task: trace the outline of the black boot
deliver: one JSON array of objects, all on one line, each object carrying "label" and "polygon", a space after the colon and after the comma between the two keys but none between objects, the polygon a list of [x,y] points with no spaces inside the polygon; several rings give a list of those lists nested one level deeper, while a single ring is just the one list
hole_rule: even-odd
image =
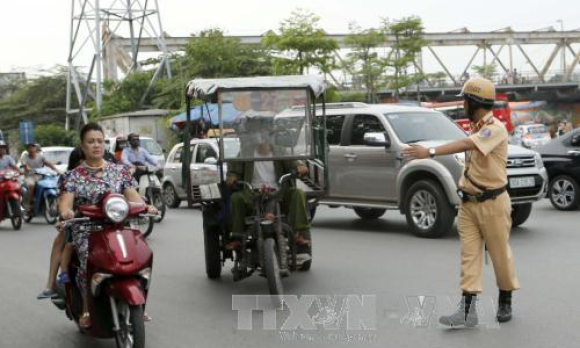
[{"label": "black boot", "polygon": [[501,290],[499,291],[498,306],[497,315],[496,315],[498,322],[506,322],[512,320],[512,310],[511,305],[512,301],[512,291],[507,291]]},{"label": "black boot", "polygon": [[477,298],[475,294],[463,293],[462,298],[458,306],[458,310],[454,313],[447,316],[443,316],[439,318],[439,322],[444,325],[453,327],[460,326],[473,327],[478,324],[478,319],[476,307]]}]

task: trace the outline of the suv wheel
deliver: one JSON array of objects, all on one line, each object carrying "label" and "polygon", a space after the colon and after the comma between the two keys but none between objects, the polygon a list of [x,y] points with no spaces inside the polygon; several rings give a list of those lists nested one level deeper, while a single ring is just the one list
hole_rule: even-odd
[{"label": "suv wheel", "polygon": [[454,210],[449,203],[446,195],[437,183],[429,180],[424,180],[415,183],[410,188],[407,194],[405,202],[405,213],[407,222],[411,228],[412,232],[416,235],[423,238],[437,238],[442,236],[451,229],[455,217]]},{"label": "suv wheel", "polygon": [[357,215],[362,219],[366,220],[370,220],[377,219],[384,215],[386,211],[386,209],[371,208],[355,207],[354,210]]},{"label": "suv wheel", "polygon": [[551,203],[556,209],[565,211],[576,210],[580,203],[580,187],[573,178],[567,175],[559,175],[550,182],[549,193],[548,193]]},{"label": "suv wheel", "polygon": [[164,186],[163,193],[165,197],[165,201],[167,205],[168,206],[172,208],[178,208],[181,202],[175,189],[172,184],[169,183]]},{"label": "suv wheel", "polygon": [[527,203],[525,204],[521,204],[513,205],[512,208],[511,216],[512,220],[512,228],[516,227],[524,223],[529,217],[531,213],[532,207],[532,203]]}]

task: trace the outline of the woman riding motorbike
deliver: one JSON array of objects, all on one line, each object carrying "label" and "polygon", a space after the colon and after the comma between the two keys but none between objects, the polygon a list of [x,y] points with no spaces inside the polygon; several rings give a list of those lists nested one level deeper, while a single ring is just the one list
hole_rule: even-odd
[{"label": "woman riding motorbike", "polygon": [[[136,185],[127,167],[111,163],[104,160],[104,131],[98,124],[90,123],[82,128],[80,133],[81,147],[84,157],[84,162],[72,171],[68,173],[64,181],[58,207],[61,220],[68,220],[74,218],[75,214],[73,208],[82,204],[94,204],[100,201],[105,194],[109,192],[122,194],[131,202],[144,203],[135,189]],[[73,244],[77,252],[80,263],[79,272],[76,279],[80,290],[83,295],[83,314],[79,320],[79,326],[84,327],[90,327],[90,320],[87,302],[88,288],[86,276],[88,255],[88,232],[82,230],[77,225],[72,227]],[[149,205],[148,212],[155,215],[158,209]]]}]

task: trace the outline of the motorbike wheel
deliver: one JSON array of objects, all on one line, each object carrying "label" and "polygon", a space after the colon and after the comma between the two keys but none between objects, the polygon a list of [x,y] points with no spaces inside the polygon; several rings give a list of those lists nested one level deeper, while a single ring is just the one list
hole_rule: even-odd
[{"label": "motorbike wheel", "polygon": [[272,296],[275,305],[279,304],[281,299],[279,295],[283,295],[283,287],[280,273],[278,257],[276,251],[277,247],[274,238],[269,238],[264,241],[264,265],[266,276],[268,281],[269,291]]},{"label": "motorbike wheel", "polygon": [[203,228],[204,234],[204,245],[205,257],[206,273],[209,279],[216,279],[220,277],[222,268],[219,226],[209,226],[205,224]]},{"label": "motorbike wheel", "polygon": [[47,196],[44,201],[45,205],[44,210],[44,216],[47,223],[52,225],[56,223],[57,217],[55,216],[56,210],[57,212],[56,205],[56,197],[54,196]]},{"label": "motorbike wheel", "polygon": [[127,320],[122,312],[128,312],[125,310],[119,310],[119,322],[121,326],[120,331],[116,333],[115,340],[118,348],[145,348],[145,329],[143,315],[143,310],[142,306],[129,306],[125,303],[122,308],[128,306],[129,308],[129,325],[126,324]]},{"label": "motorbike wheel", "polygon": [[158,209],[159,213],[159,217],[154,219],[157,224],[158,223],[162,221],[165,215],[166,211],[166,204],[164,196],[161,192],[153,194],[153,195],[151,202]]},{"label": "motorbike wheel", "polygon": [[22,225],[22,213],[20,204],[18,200],[12,199],[8,201],[8,205],[10,210],[10,217],[11,223],[15,231],[16,230],[20,230],[20,229]]}]

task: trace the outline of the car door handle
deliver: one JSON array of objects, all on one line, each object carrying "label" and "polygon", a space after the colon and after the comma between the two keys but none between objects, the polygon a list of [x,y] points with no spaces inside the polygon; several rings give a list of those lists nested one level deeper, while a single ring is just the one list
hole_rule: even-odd
[{"label": "car door handle", "polygon": [[357,157],[357,155],[356,154],[348,153],[350,154],[346,154],[343,156],[347,159],[356,159]]}]

